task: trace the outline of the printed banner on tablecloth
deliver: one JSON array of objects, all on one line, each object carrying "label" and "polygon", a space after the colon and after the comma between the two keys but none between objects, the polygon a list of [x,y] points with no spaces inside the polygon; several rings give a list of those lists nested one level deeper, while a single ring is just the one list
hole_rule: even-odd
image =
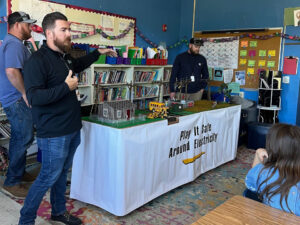
[{"label": "printed banner on tablecloth", "polygon": [[231,160],[236,156],[241,106],[235,106],[226,108],[179,117],[179,123],[168,126],[166,120],[124,129],[118,129],[83,121],[82,141],[76,152],[73,163],[71,187],[71,197],[87,203],[96,205],[118,216],[123,216],[151,200],[179,186],[192,181],[201,174]]}]

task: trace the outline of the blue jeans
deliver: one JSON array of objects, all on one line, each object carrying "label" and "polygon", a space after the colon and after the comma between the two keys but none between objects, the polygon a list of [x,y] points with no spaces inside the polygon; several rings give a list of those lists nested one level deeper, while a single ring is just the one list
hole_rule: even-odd
[{"label": "blue jeans", "polygon": [[11,125],[11,135],[9,147],[9,165],[5,180],[4,185],[8,186],[12,186],[20,183],[22,178],[25,171],[27,149],[31,144],[34,138],[33,133],[33,124],[31,110],[27,106],[22,97],[21,99],[9,106],[4,108],[4,110]]},{"label": "blue jeans", "polygon": [[51,188],[50,199],[52,207],[52,215],[56,216],[63,214],[66,210],[66,202],[64,194],[66,190],[67,176],[68,171],[71,166],[76,149],[80,143],[80,130],[71,134],[59,137],[51,138],[37,138],[38,146],[42,153],[42,166],[39,175],[32,185],[25,200],[23,208],[21,210],[21,216],[19,222],[20,225],[29,225],[34,224],[38,209],[43,197],[49,188]]},{"label": "blue jeans", "polygon": [[259,194],[248,189],[245,189],[243,193],[243,196],[259,202],[261,202],[263,201],[259,198]]}]

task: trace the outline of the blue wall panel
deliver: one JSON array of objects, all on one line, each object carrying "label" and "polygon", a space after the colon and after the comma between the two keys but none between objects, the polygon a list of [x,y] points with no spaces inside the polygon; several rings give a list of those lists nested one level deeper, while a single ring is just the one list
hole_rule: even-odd
[{"label": "blue wall panel", "polygon": [[[6,0],[0,0],[0,16],[6,16],[7,9],[6,8]],[[0,40],[3,40],[7,31],[7,28],[6,23],[0,23]]]},{"label": "blue wall panel", "polygon": [[[299,92],[300,72],[298,68],[298,72],[297,75],[286,75],[289,76],[290,80],[289,84],[283,84],[282,82],[282,89],[281,93],[282,99],[282,108],[280,112],[279,113],[279,118],[280,122],[288,123],[292,124],[296,124],[297,112],[297,108],[299,96]],[[284,56],[294,56],[300,58],[300,45],[284,45]],[[298,35],[299,37],[300,31],[300,27],[288,26],[286,28],[286,32],[290,35]],[[285,43],[295,43],[295,41],[289,40],[285,40]]]}]

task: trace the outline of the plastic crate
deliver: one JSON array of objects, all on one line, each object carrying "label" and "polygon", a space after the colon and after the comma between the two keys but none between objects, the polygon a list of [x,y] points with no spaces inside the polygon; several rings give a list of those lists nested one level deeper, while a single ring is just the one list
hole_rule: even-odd
[{"label": "plastic crate", "polygon": [[146,65],[146,60],[147,59],[143,58],[141,60],[141,65]]},{"label": "plastic crate", "polygon": [[106,60],[106,55],[100,55],[97,61],[93,63],[98,64],[105,64]]},{"label": "plastic crate", "polygon": [[146,62],[147,65],[154,65],[155,60],[154,62],[155,59],[147,59]]},{"label": "plastic crate", "polygon": [[142,59],[140,58],[132,58],[131,61],[131,65],[141,65],[141,63]]},{"label": "plastic crate", "polygon": [[113,57],[106,57],[106,63],[109,64],[116,64],[117,62],[117,58]]},{"label": "plastic crate", "polygon": [[131,59],[129,58],[123,58],[123,64],[129,65],[130,63],[131,65]]},{"label": "plastic crate", "polygon": [[121,57],[117,57],[116,60],[116,64],[123,64],[123,58]]}]

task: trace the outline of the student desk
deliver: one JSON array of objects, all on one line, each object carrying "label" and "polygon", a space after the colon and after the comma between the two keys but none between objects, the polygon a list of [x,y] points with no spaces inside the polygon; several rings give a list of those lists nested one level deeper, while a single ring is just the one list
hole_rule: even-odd
[{"label": "student desk", "polygon": [[289,213],[284,212],[253,200],[240,196],[234,196],[218,207],[211,211],[191,225],[239,225],[243,224],[256,225],[268,224],[287,225],[293,225],[300,224],[300,217]]},{"label": "student desk", "polygon": [[70,197],[88,203],[98,206],[117,216],[123,216],[159,196],[179,186],[192,181],[203,173],[229,161],[233,160],[236,156],[241,108],[239,105],[215,110],[202,112],[180,117],[178,123],[170,125],[165,120],[127,128],[119,129],[90,122],[83,121],[83,127],[81,131],[81,143],[76,152],[73,162]]}]

